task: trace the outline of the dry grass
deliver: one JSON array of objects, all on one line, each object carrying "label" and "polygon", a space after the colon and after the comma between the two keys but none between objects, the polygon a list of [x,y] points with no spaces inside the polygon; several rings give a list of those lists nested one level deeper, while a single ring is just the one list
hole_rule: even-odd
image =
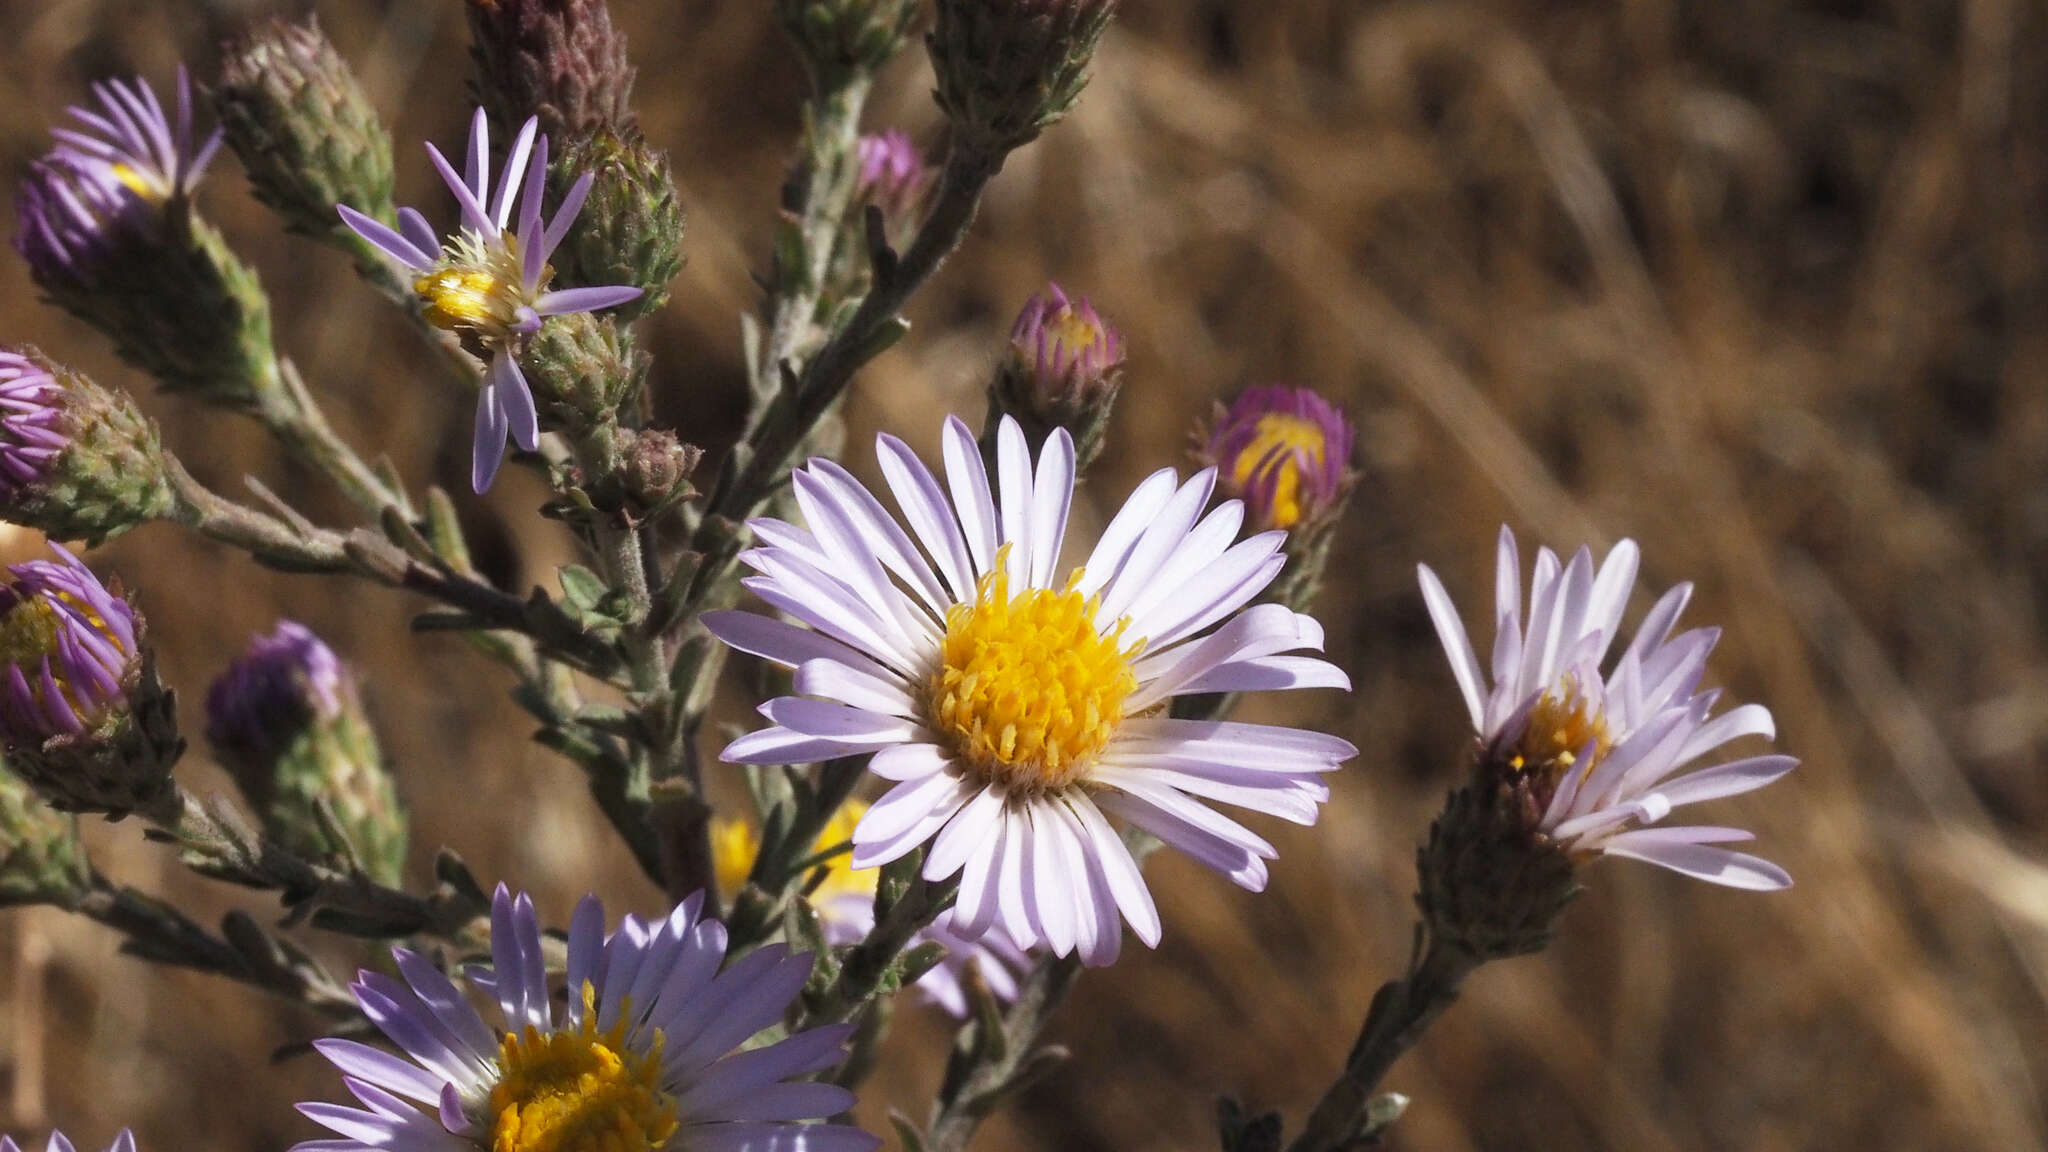
[{"label": "dry grass", "polygon": [[[1087,980],[1059,1030],[1077,1061],[988,1132],[986,1148],[1205,1148],[1215,1092],[1300,1114],[1340,1055],[1373,987],[1405,954],[1413,846],[1446,788],[1465,722],[1412,583],[1425,558],[1468,600],[1482,594],[1498,521],[1558,545],[1639,538],[1649,583],[1697,580],[1696,617],[1728,628],[1714,673],[1736,695],[1769,701],[1803,767],[1784,785],[1722,806],[1800,879],[1791,893],[1754,898],[1631,867],[1599,867],[1550,954],[1489,969],[1389,1083],[1417,1100],[1391,1144],[1402,1149],[2043,1148],[2048,1025],[2048,668],[2040,616],[2048,575],[2048,16],[2018,0],[1366,5],[1328,0],[1129,0],[1079,114],[1006,172],[969,247],[916,308],[920,337],[863,376],[852,419],[932,443],[934,405],[970,410],[1008,311],[1048,276],[1084,291],[1129,332],[1136,366],[1113,449],[1090,484],[1102,504],[1180,449],[1190,413],[1244,382],[1300,380],[1340,394],[1363,424],[1363,484],[1323,615],[1357,694],[1290,707],[1366,749],[1316,830],[1281,829],[1274,890],[1253,898],[1181,861],[1155,861],[1168,938]],[[288,580],[154,528],[102,558],[144,589],[175,681],[195,694],[247,632],[284,610],[327,630],[367,670],[426,850],[448,842],[479,868],[535,886],[555,913],[593,881],[623,904],[653,904],[562,766],[523,742],[518,715],[455,644],[405,637],[403,605],[356,588]],[[256,1062],[311,1021],[228,988],[115,959],[104,934],[44,913],[1,920],[0,1128],[60,1121],[91,1142],[131,1121],[150,1147],[274,1147],[311,1134],[287,1103],[335,1088],[325,1068]],[[616,0],[639,55],[645,127],[675,153],[692,212],[691,261],[673,306],[651,325],[664,413],[711,445],[731,434],[740,389],[735,311],[752,305],[772,190],[791,140],[800,82],[759,2]],[[359,442],[385,445],[407,474],[461,481],[464,417],[338,260],[277,236],[225,169],[207,196],[279,297],[283,332]],[[15,165],[41,148],[43,123],[103,69],[167,76],[179,52],[206,70],[214,38],[273,5],[51,0],[0,6],[4,150]],[[463,65],[456,3],[320,4],[406,142],[458,133]],[[287,491],[317,487],[283,470],[250,430],[151,400],[178,449],[205,475],[256,470]],[[527,516],[537,491],[513,483],[468,510],[505,576],[543,574],[563,545]],[[19,267],[0,265],[3,328],[134,384],[94,339],[35,303]],[[930,1092],[943,1034],[913,1011],[868,1096],[868,1118]],[[236,897],[180,876],[124,826],[101,836],[111,871],[218,907]],[[877,113],[927,131],[934,121],[919,59],[891,78]],[[431,179],[407,142],[401,191],[426,193]]]}]

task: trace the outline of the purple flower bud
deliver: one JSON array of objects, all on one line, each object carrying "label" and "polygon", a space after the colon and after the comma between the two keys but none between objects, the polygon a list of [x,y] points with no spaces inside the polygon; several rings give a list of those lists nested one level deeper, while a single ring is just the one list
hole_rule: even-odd
[{"label": "purple flower bud", "polygon": [[125,706],[127,686],[141,665],[135,612],[122,596],[106,588],[82,562],[60,546],[52,545],[59,559],[30,561],[8,567],[11,580],[0,587],[0,666],[4,666],[5,683],[0,685],[0,734],[10,746],[40,743],[52,737],[82,734]]},{"label": "purple flower bud", "polygon": [[1012,327],[1010,348],[1014,364],[1029,374],[1032,394],[1042,403],[1077,400],[1084,394],[1112,387],[1125,359],[1121,335],[1108,325],[1085,298],[1070,297],[1055,283],[1048,285],[1045,295],[1030,298]]},{"label": "purple flower bud", "polygon": [[1250,520],[1262,529],[1291,529],[1318,522],[1337,507],[1349,485],[1355,432],[1343,413],[1311,389],[1279,386],[1249,388],[1220,413],[1202,456],[1219,469],[1220,491],[1245,502]]},{"label": "purple flower bud", "polygon": [[859,168],[856,191],[863,200],[880,208],[893,231],[907,231],[922,207],[936,173],[908,134],[900,130],[890,130],[883,133],[861,136],[858,147]]},{"label": "purple flower bud", "polygon": [[280,620],[273,634],[253,636],[245,652],[212,685],[206,698],[207,737],[225,761],[247,759],[268,766],[291,738],[308,726],[337,717],[354,696],[353,684],[336,654],[306,626],[292,620]]},{"label": "purple flower bud", "polygon": [[53,464],[67,446],[64,391],[52,373],[37,361],[11,350],[0,349],[0,503],[13,504],[48,481]]},{"label": "purple flower bud", "polygon": [[40,285],[92,282],[121,233],[151,228],[162,204],[191,195],[220,142],[219,130],[194,146],[190,81],[182,68],[178,72],[176,118],[172,120],[146,82],[111,80],[93,84],[94,105],[68,109],[80,127],[52,129],[59,144],[33,165],[18,191],[16,244]]}]

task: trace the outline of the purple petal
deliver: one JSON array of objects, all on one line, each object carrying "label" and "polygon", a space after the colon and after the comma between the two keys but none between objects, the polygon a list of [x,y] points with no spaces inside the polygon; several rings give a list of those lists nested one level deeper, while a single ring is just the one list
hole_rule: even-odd
[{"label": "purple petal", "polygon": [[479,494],[489,491],[503,458],[509,424],[498,400],[498,389],[486,385],[479,393],[473,445],[473,490]]},{"label": "purple petal", "polygon": [[534,301],[534,310],[542,316],[551,316],[598,311],[637,299],[643,294],[641,288],[626,286],[597,286],[547,292]]},{"label": "purple petal", "polygon": [[[368,216],[346,205],[337,205],[337,211],[348,227],[362,238],[414,271],[423,271],[433,266],[437,257],[430,255],[411,239]],[[433,250],[438,252],[437,243]]]}]

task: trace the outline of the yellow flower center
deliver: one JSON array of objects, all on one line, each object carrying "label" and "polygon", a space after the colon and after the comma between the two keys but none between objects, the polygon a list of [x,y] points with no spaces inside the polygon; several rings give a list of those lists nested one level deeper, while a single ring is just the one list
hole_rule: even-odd
[{"label": "yellow flower center", "polygon": [[[491,341],[506,342],[514,337],[521,308],[530,303],[525,294],[517,240],[513,233],[504,233],[501,244],[488,244],[474,234],[465,232],[451,245],[441,264],[414,280],[413,289],[424,304],[423,316],[429,323],[446,330],[471,330]],[[539,284],[543,286],[552,278],[552,266],[543,269]]]},{"label": "yellow flower center", "polygon": [[1107,334],[1101,325],[1093,323],[1070,306],[1058,311],[1045,325],[1045,330],[1051,342],[1064,347],[1069,361],[1077,359],[1089,351],[1097,350],[1106,342]]},{"label": "yellow flower center", "polygon": [[609,1031],[597,1032],[594,985],[587,981],[582,986],[583,1020],[577,1029],[543,1035],[533,1027],[502,1037],[499,1056],[500,1078],[490,1093],[488,1105],[492,1152],[648,1152],[663,1147],[679,1126],[677,1103],[661,1088],[661,1033],[645,1051],[635,1051],[625,1043],[627,1010]]},{"label": "yellow flower center", "polygon": [[930,721],[971,774],[1007,790],[1033,796],[1072,785],[1112,736],[1123,718],[1124,702],[1137,687],[1134,666],[1144,641],[1122,645],[1127,618],[1104,634],[1095,626],[1099,599],[1081,595],[1078,568],[1062,590],[1030,589],[1012,598],[1008,586],[1006,544],[989,574],[980,581],[975,602],[954,605],[948,612],[940,666],[929,682]]},{"label": "yellow flower center", "polygon": [[[712,827],[712,850],[715,873],[722,892],[731,894],[745,885],[760,849],[760,836],[755,826],[743,820],[717,819]],[[851,853],[841,852],[822,864],[827,874],[812,898],[818,902],[836,895],[873,895],[878,877],[878,868],[854,869],[850,866]],[[867,812],[868,804],[852,800],[840,808],[820,832],[810,849],[814,855],[848,843],[860,818]]]},{"label": "yellow flower center", "polygon": [[1305,468],[1322,469],[1327,445],[1324,429],[1314,421],[1286,413],[1272,412],[1258,417],[1253,438],[1237,456],[1231,471],[1231,483],[1240,490],[1245,489],[1254,477],[1270,470],[1273,474],[1271,505],[1266,515],[1270,527],[1286,529],[1301,521],[1304,512],[1300,496],[1302,473]]},{"label": "yellow flower center", "polygon": [[[1547,692],[1532,709],[1526,729],[1506,758],[1507,767],[1516,772],[1526,772],[1553,790],[1571,770],[1589,773],[1611,748],[1611,738],[1601,713],[1589,711],[1589,700],[1568,680],[1559,692]],[[1588,748],[1593,751],[1580,760]]]},{"label": "yellow flower center", "polygon": [[[0,617],[0,667],[10,664],[21,666],[30,692],[40,704],[46,688],[39,672],[43,658],[59,652],[59,634],[66,624],[57,607],[42,597],[32,597],[18,602]],[[90,725],[102,714],[100,707],[65,679],[61,661],[52,661],[58,687],[71,711]],[[88,625],[117,648],[119,644],[107,622],[67,593],[55,592],[55,596],[84,612]]]},{"label": "yellow flower center", "polygon": [[142,199],[150,203],[160,203],[166,198],[161,190],[145,178],[131,165],[116,162],[110,166],[110,172],[120,183]]}]

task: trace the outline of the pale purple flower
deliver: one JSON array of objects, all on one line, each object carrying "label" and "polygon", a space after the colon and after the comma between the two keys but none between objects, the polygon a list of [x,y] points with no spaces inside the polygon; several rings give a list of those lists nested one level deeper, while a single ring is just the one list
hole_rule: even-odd
[{"label": "pale purple flower", "polygon": [[[136,1144],[130,1130],[123,1128],[108,1147],[107,1152],[136,1152]],[[76,1152],[74,1145],[63,1133],[53,1131],[48,1138],[45,1147],[45,1152]],[[0,1136],[0,1152],[21,1152],[20,1146],[9,1136]]]},{"label": "pale purple flower", "polygon": [[1647,613],[1619,658],[1603,671],[1635,579],[1639,556],[1634,542],[1623,540],[1595,570],[1590,551],[1582,547],[1566,564],[1546,547],[1536,555],[1524,624],[1518,553],[1513,533],[1503,527],[1497,550],[1495,634],[1490,684],[1449,596],[1429,566],[1419,567],[1421,588],[1490,765],[1528,780],[1542,809],[1536,830],[1577,858],[1602,854],[1633,858],[1726,886],[1763,890],[1789,887],[1791,877],[1775,864],[1715,845],[1752,839],[1749,832],[1725,827],[1660,826],[1673,808],[1744,793],[1776,781],[1798,764],[1791,756],[1764,754],[1688,770],[1700,758],[1743,736],[1775,737],[1774,722],[1765,707],[1750,703],[1710,716],[1722,693],[1698,688],[1719,628],[1671,632],[1693,589],[1689,583],[1670,588]]},{"label": "pale purple flower", "polygon": [[107,589],[79,559],[57,544],[50,545],[59,559],[29,561],[8,567],[10,579],[0,586],[0,666],[4,666],[4,683],[0,683],[0,736],[10,746],[39,746],[51,738],[84,733],[126,705],[126,694],[140,663],[136,618],[127,600]]},{"label": "pale purple flower", "polygon": [[861,136],[858,145],[858,170],[856,191],[862,199],[880,208],[888,221],[900,227],[908,223],[921,206],[936,174],[910,136],[902,130],[893,130]]},{"label": "pale purple flower", "polygon": [[638,298],[642,289],[628,286],[603,286],[549,291],[553,270],[548,260],[578,217],[594,176],[586,172],[574,182],[550,220],[542,218],[550,140],[538,132],[538,117],[529,118],[516,135],[493,190],[488,169],[490,149],[486,114],[480,107],[474,114],[462,175],[431,142],[426,146],[430,159],[461,207],[461,224],[445,245],[417,209],[399,208],[397,231],[344,204],[337,207],[347,226],[411,272],[425,318],[437,326],[475,336],[490,358],[476,416],[472,481],[476,492],[487,491],[495,477],[509,439],[528,452],[538,448],[539,426],[533,394],[518,364],[519,355],[546,317],[601,310]]},{"label": "pale purple flower", "polygon": [[164,203],[191,196],[222,139],[218,128],[195,146],[189,78],[182,66],[177,73],[176,118],[168,116],[152,89],[143,80],[109,80],[93,84],[94,105],[69,108],[80,127],[51,129],[59,144],[33,165],[18,190],[16,247],[27,260],[38,282],[92,280],[116,230],[147,226]]},{"label": "pale purple flower", "polygon": [[1335,506],[1349,483],[1355,431],[1342,412],[1312,389],[1282,386],[1248,388],[1231,403],[1218,420],[1201,455],[1220,469],[1223,491],[1246,502],[1253,522],[1263,527],[1289,529],[1313,520]]},{"label": "pale purple flower", "polygon": [[721,922],[699,918],[702,896],[692,897],[652,922],[628,915],[608,938],[602,904],[587,896],[575,910],[566,941],[566,999],[558,1006],[551,997],[539,922],[530,898],[499,888],[492,904],[491,969],[468,971],[469,982],[497,1002],[500,1023],[491,1026],[431,959],[403,948],[393,950],[401,979],[365,970],[351,988],[366,1015],[404,1055],[345,1039],[317,1040],[315,1047],[338,1068],[361,1107],[307,1102],[299,1111],[341,1137],[303,1142],[293,1152],[472,1152],[477,1149],[641,1148],[675,1152],[872,1152],[881,1141],[855,1127],[798,1122],[837,1115],[854,1105],[853,1093],[836,1085],[799,1079],[841,1063],[853,1025],[827,1025],[742,1051],[747,1041],[780,1023],[811,972],[813,957],[770,944],[722,967],[728,938]]},{"label": "pale purple flower", "polygon": [[1349,685],[1340,669],[1297,651],[1321,649],[1322,627],[1280,604],[1244,608],[1281,571],[1283,532],[1235,542],[1244,509],[1228,500],[1204,516],[1216,475],[1206,470],[1183,484],[1170,468],[1154,474],[1126,502],[1084,564],[1062,578],[1058,567],[1075,480],[1074,442],[1055,430],[1035,464],[1016,420],[1000,422],[993,482],[971,431],[955,417],[943,431],[950,495],[900,439],[878,437],[879,462],[904,519],[900,522],[839,464],[819,458],[793,475],[793,496],[809,527],[764,518],[749,525],[762,544],[741,556],[758,573],[744,585],[809,628],[747,611],[707,612],[704,625],[728,644],[795,670],[795,693],[762,706],[772,726],[739,738],[723,754],[734,763],[785,764],[871,754],[870,771],[896,784],[864,814],[853,833],[853,867],[878,866],[929,844],[922,874],[931,881],[961,876],[951,930],[971,940],[999,924],[1017,944],[1108,964],[1119,951],[1122,918],[1148,946],[1160,938],[1159,916],[1134,860],[1105,816],[1126,820],[1254,891],[1264,888],[1272,845],[1201,801],[1214,800],[1312,825],[1329,790],[1321,777],[1357,752],[1343,739],[1278,726],[1172,719],[1164,708],[1177,695]]},{"label": "pale purple flower", "polygon": [[42,362],[12,350],[0,349],[0,502],[16,501],[45,482],[53,465],[68,445],[65,389]]}]

